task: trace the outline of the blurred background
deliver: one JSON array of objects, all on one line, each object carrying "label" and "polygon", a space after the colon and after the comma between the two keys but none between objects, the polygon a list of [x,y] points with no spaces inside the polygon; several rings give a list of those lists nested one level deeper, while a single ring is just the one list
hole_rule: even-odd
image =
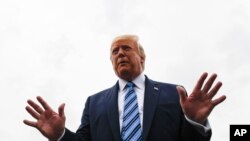
[{"label": "blurred background", "polygon": [[110,44],[115,36],[123,34],[135,34],[139,36],[146,53],[146,67],[144,73],[150,78],[155,80],[183,85],[190,92],[201,74],[205,72],[218,74],[217,81],[223,81],[223,86],[216,97],[225,94],[227,97],[226,101],[214,109],[209,118],[213,132],[212,141],[229,141],[229,124],[250,124],[249,102],[250,74],[250,0],[211,0],[207,1],[195,0],[94,0],[6,0],[0,2],[0,105],[1,109],[0,124],[0,141],[14,141],[18,140],[25,141],[42,141],[47,140],[36,130],[23,124],[23,119],[34,120],[25,110],[27,99],[35,100],[36,96],[40,95],[56,110],[61,103],[66,103],[65,111],[67,117],[66,126],[74,132],[80,124],[81,115],[87,97],[106,88],[114,85],[117,79],[109,59]]}]

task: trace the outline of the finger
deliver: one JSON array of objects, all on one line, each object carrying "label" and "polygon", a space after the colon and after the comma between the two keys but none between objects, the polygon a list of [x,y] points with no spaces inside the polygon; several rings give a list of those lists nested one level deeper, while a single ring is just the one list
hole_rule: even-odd
[{"label": "finger", "polygon": [[187,97],[185,89],[181,86],[177,86],[176,88],[178,92],[180,99],[181,104],[182,103],[186,101],[186,97]]},{"label": "finger", "polygon": [[25,107],[27,108],[25,108],[28,113],[33,117],[36,119],[40,118],[39,117],[39,114],[32,109],[31,107],[27,106]]},{"label": "finger", "polygon": [[36,109],[36,113],[37,112],[40,114],[44,112],[42,108],[34,102],[32,100],[28,100],[27,102],[35,111]]},{"label": "finger", "polygon": [[214,107],[221,103],[222,102],[226,99],[226,96],[224,95],[212,101],[212,103],[214,106]]},{"label": "finger", "polygon": [[197,91],[201,90],[201,89],[206,78],[208,74],[209,73],[204,72],[199,79],[196,84],[193,91]]},{"label": "finger", "polygon": [[59,116],[61,117],[65,117],[64,110],[65,104],[64,103],[60,105],[58,109]]},{"label": "finger", "polygon": [[210,78],[208,80],[204,86],[202,90],[203,93],[205,94],[209,91],[217,76],[217,74],[212,74]]},{"label": "finger", "polygon": [[37,128],[37,123],[32,121],[26,120],[24,120],[23,123],[27,125],[32,127]]},{"label": "finger", "polygon": [[51,108],[43,98],[39,96],[37,96],[37,100],[38,100],[45,110],[51,110]]},{"label": "finger", "polygon": [[216,94],[219,90],[221,88],[222,84],[221,82],[218,82],[212,89],[208,94],[208,97],[212,99]]}]

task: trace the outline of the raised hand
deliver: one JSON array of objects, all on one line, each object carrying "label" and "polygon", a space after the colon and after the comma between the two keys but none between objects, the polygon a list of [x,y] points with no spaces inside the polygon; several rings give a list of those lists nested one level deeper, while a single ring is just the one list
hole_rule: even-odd
[{"label": "raised hand", "polygon": [[61,104],[58,109],[58,113],[55,112],[42,98],[43,97],[38,96],[37,98],[38,102],[42,105],[42,107],[37,104],[33,101],[32,100],[28,100],[27,102],[29,105],[30,106],[26,106],[26,109],[29,114],[37,120],[36,122],[27,120],[22,121],[27,125],[33,127],[37,129],[46,137],[51,141],[55,141],[63,134],[65,127],[65,121],[64,108],[65,104]]},{"label": "raised hand", "polygon": [[212,99],[216,94],[220,88],[221,88],[222,84],[221,82],[217,82],[212,88],[212,86],[217,76],[216,74],[212,74],[208,80],[204,85],[204,82],[208,75],[207,73],[203,73],[199,79],[193,90],[190,95],[187,96],[184,88],[180,86],[177,86],[177,90],[179,94],[180,98],[180,103],[182,107],[184,114],[190,119],[199,123],[203,124],[215,106],[219,104],[225,100],[227,96],[223,95],[218,98],[213,100]]}]

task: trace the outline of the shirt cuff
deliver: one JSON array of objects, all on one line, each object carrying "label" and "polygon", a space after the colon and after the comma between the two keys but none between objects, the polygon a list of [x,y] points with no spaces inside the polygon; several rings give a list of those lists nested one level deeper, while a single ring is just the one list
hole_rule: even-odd
[{"label": "shirt cuff", "polygon": [[[60,141],[64,135],[65,133],[65,128],[62,134],[57,141]],[[50,140],[49,139],[49,141],[50,141]]]},{"label": "shirt cuff", "polygon": [[65,128],[62,134],[57,141],[60,141],[64,135],[65,133]]},{"label": "shirt cuff", "polygon": [[207,119],[204,125],[194,121],[190,119],[186,116],[185,115],[186,120],[192,125],[193,125],[195,129],[203,135],[207,135],[208,132],[211,131],[211,127],[208,120]]}]

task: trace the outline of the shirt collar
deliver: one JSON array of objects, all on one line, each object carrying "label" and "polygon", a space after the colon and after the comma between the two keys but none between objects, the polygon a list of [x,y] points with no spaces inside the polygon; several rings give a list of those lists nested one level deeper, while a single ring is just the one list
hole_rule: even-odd
[{"label": "shirt collar", "polygon": [[[134,83],[137,88],[142,89],[145,87],[145,76],[142,72],[140,75],[135,78],[132,82]],[[119,78],[119,82],[118,80],[119,84],[119,91],[125,90],[124,89],[125,87],[128,82],[129,81],[127,81],[123,79]]]}]

